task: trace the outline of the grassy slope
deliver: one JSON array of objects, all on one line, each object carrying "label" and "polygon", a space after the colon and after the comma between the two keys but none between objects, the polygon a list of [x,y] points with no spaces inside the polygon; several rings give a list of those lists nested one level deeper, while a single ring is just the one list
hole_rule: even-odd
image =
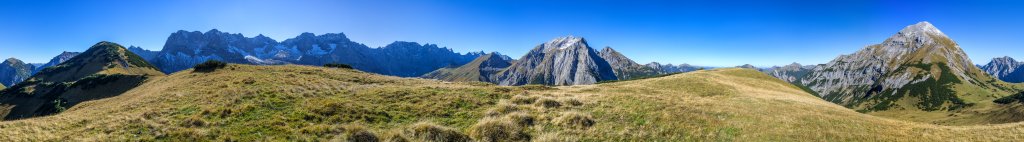
[{"label": "grassy slope", "polygon": [[[687,73],[658,78],[593,85],[573,86],[545,89],[537,86],[507,87],[469,83],[446,83],[427,80],[386,77],[348,70],[300,66],[253,66],[231,65],[227,68],[211,73],[193,73],[185,71],[154,79],[123,95],[80,104],[61,114],[24,120],[0,122],[0,140],[30,140],[223,139],[243,140],[260,139],[282,140],[327,139],[347,136],[336,130],[359,124],[382,137],[404,137],[409,124],[429,122],[454,128],[463,133],[473,133],[476,123],[491,119],[486,116],[490,109],[507,107],[516,112],[536,117],[535,124],[522,131],[534,140],[631,141],[678,141],[682,140],[791,141],[981,141],[1023,139],[1024,127],[1017,123],[979,126],[944,126],[888,119],[859,113],[820,99],[782,81],[750,69],[720,69]],[[590,115],[596,123],[588,127],[569,127],[562,118],[570,114]],[[554,107],[539,104],[545,99],[558,100],[563,105]],[[534,104],[518,102],[529,97],[540,98]],[[572,105],[566,100],[578,100],[581,105]]]}]

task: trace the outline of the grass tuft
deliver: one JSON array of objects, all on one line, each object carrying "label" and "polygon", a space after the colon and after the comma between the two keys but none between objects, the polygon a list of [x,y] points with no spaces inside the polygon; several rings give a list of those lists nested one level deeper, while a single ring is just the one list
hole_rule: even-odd
[{"label": "grass tuft", "polygon": [[556,108],[562,106],[562,104],[558,101],[554,99],[546,97],[545,97],[537,100],[534,104],[534,105],[545,108]]},{"label": "grass tuft", "polygon": [[516,104],[531,104],[535,102],[539,97],[535,96],[521,95],[516,95],[511,98],[512,102]]},{"label": "grass tuft", "polygon": [[515,122],[511,120],[507,119],[491,118],[484,118],[475,125],[470,129],[470,137],[471,137],[478,141],[485,142],[494,142],[517,141],[528,141],[530,138],[529,134],[525,133],[523,128]]},{"label": "grass tuft", "polygon": [[454,129],[442,126],[427,122],[420,122],[410,126],[406,129],[405,133],[418,140],[418,141],[441,142],[468,142],[472,140],[469,137],[462,133]]},{"label": "grass tuft", "polygon": [[559,125],[564,127],[580,129],[584,129],[588,128],[592,126],[596,123],[592,117],[588,114],[577,112],[563,112],[560,117],[557,118],[554,122]]}]

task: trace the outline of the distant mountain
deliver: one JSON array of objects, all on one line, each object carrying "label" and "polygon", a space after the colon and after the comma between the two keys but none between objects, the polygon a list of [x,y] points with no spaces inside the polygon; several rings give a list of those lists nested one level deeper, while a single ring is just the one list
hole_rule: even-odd
[{"label": "distant mountain", "polygon": [[951,110],[974,106],[975,103],[985,103],[978,99],[1003,96],[1016,91],[1000,84],[972,63],[960,47],[952,40],[928,22],[921,22],[906,27],[880,44],[869,46],[850,55],[842,55],[826,64],[819,65],[808,72],[806,76],[795,82],[807,87],[817,93],[826,100],[862,111],[905,110],[922,110],[926,111]]},{"label": "distant mountain", "polygon": [[612,67],[615,74],[618,79],[627,79],[643,77],[651,76],[661,74],[662,72],[654,68],[639,64],[633,61],[610,47],[604,47],[599,53],[600,57],[607,61]]},{"label": "distant mountain", "polygon": [[148,61],[152,60],[153,59],[158,55],[159,51],[153,51],[141,48],[142,47],[133,46],[129,46],[127,49],[132,52],[144,59]]},{"label": "distant mountain", "polygon": [[11,86],[20,82],[28,78],[32,75],[32,71],[35,67],[20,60],[15,58],[7,58],[4,62],[0,63],[0,84],[7,86]]},{"label": "distant mountain", "polygon": [[764,70],[763,69],[752,65],[750,64],[743,64],[745,65],[736,66],[736,68],[745,68],[752,69],[760,71]]},{"label": "distant mountain", "polygon": [[80,54],[82,52],[69,52],[65,51],[53,58],[48,62],[44,64],[38,66],[33,70],[32,74],[38,73],[40,71],[48,67],[54,66],[64,62]]},{"label": "distant mountain", "polygon": [[204,33],[196,31],[192,32],[179,31],[170,35],[164,47],[151,61],[166,73],[170,73],[190,68],[194,65],[209,60],[218,60],[232,63],[266,65],[271,64],[292,64],[313,65],[317,66],[330,63],[341,63],[350,65],[359,70],[387,75],[406,77],[419,76],[443,67],[449,67],[460,66],[471,61],[484,53],[474,53],[460,54],[433,44],[421,44],[414,42],[406,42],[398,41],[380,48],[371,48],[365,45],[351,41],[344,34],[336,33],[317,35],[310,33],[304,33],[294,38],[279,42],[262,35],[250,38],[241,35],[222,32],[215,29]]},{"label": "distant mountain", "polygon": [[488,82],[496,82],[495,74],[508,67],[512,64],[512,60],[506,56],[496,53],[490,53],[479,57],[476,59],[464,65],[454,68],[442,68],[426,74],[421,77],[425,78],[429,78],[448,81],[471,82],[471,81]]},{"label": "distant mountain", "polygon": [[47,115],[59,112],[81,102],[118,95],[142,83],[146,79],[152,76],[160,76],[164,75],[157,68],[118,44],[109,42],[99,42],[91,47],[86,51],[57,65],[42,70],[25,81],[0,92],[0,115],[8,120]]},{"label": "distant mountain", "polygon": [[762,71],[772,76],[783,80],[789,82],[796,84],[801,84],[800,79],[806,76],[815,66],[811,65],[804,66],[798,63],[794,63],[780,67],[776,66],[762,70]]},{"label": "distant mountain", "polygon": [[644,65],[664,73],[668,73],[687,72],[694,71],[702,69],[710,69],[710,67],[703,67],[695,66],[687,64],[674,65],[672,64],[663,64],[656,62],[652,62]]},{"label": "distant mountain", "polygon": [[1024,66],[1024,62],[1019,62],[1009,57],[999,57],[995,58],[987,64],[980,67],[984,71],[993,76],[998,78],[1003,81],[1017,83],[1024,82],[1024,69],[1020,69]]},{"label": "distant mountain", "polygon": [[613,80],[618,80],[611,65],[599,55],[597,51],[590,47],[584,39],[579,37],[568,36],[555,39],[537,46],[506,69],[498,73],[496,77],[498,84],[503,85],[517,85],[534,84],[557,85],[571,85],[592,84],[600,81]]}]

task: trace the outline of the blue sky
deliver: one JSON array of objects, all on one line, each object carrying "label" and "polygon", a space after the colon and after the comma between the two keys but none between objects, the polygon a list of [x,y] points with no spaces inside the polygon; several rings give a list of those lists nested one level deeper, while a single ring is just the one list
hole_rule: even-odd
[{"label": "blue sky", "polygon": [[279,0],[142,0],[128,1],[108,0],[88,1],[4,0],[0,3],[0,57],[14,57],[30,62],[44,62],[63,51],[83,51],[96,42],[105,40],[156,50],[161,49],[168,35],[178,30],[205,31],[213,29],[252,36],[263,34],[280,41],[307,32],[319,34],[342,32],[355,41],[374,47],[383,46],[394,41],[412,41],[449,47],[459,52],[478,51],[497,51],[517,58],[538,44],[560,36],[572,35],[585,37],[593,47],[611,46],[637,62],[685,63],[710,66],[734,66],[748,63],[759,66],[783,65],[795,62],[806,64],[824,63],[841,54],[849,54],[868,45],[879,43],[905,26],[922,21],[929,21],[960,44],[976,64],[984,64],[997,55],[1024,58],[1024,30],[1018,25],[1024,25],[1024,3],[1012,1],[917,1],[873,0],[773,1],[766,0],[746,1],[712,0],[703,1],[593,0],[550,1],[546,0],[453,0],[449,1],[363,0]]}]

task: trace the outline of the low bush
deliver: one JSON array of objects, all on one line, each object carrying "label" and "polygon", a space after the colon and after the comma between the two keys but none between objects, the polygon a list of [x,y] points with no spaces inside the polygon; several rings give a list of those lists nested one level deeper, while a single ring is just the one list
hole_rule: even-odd
[{"label": "low bush", "polygon": [[330,63],[322,65],[325,67],[332,68],[340,68],[349,69],[353,69],[353,67],[349,65],[345,64],[337,63]]},{"label": "low bush", "polygon": [[418,141],[441,142],[467,142],[471,141],[470,137],[454,129],[434,124],[427,122],[421,122],[412,125],[406,129],[405,133]]},{"label": "low bush", "polygon": [[220,69],[226,67],[227,63],[221,61],[213,60],[209,60],[197,65],[196,65],[192,68],[194,68],[194,72],[212,72],[218,69]]},{"label": "low bush", "polygon": [[993,101],[994,102],[1000,104],[1009,104],[1015,102],[1024,102],[1024,92],[1022,92],[1016,94],[1000,98]]}]

